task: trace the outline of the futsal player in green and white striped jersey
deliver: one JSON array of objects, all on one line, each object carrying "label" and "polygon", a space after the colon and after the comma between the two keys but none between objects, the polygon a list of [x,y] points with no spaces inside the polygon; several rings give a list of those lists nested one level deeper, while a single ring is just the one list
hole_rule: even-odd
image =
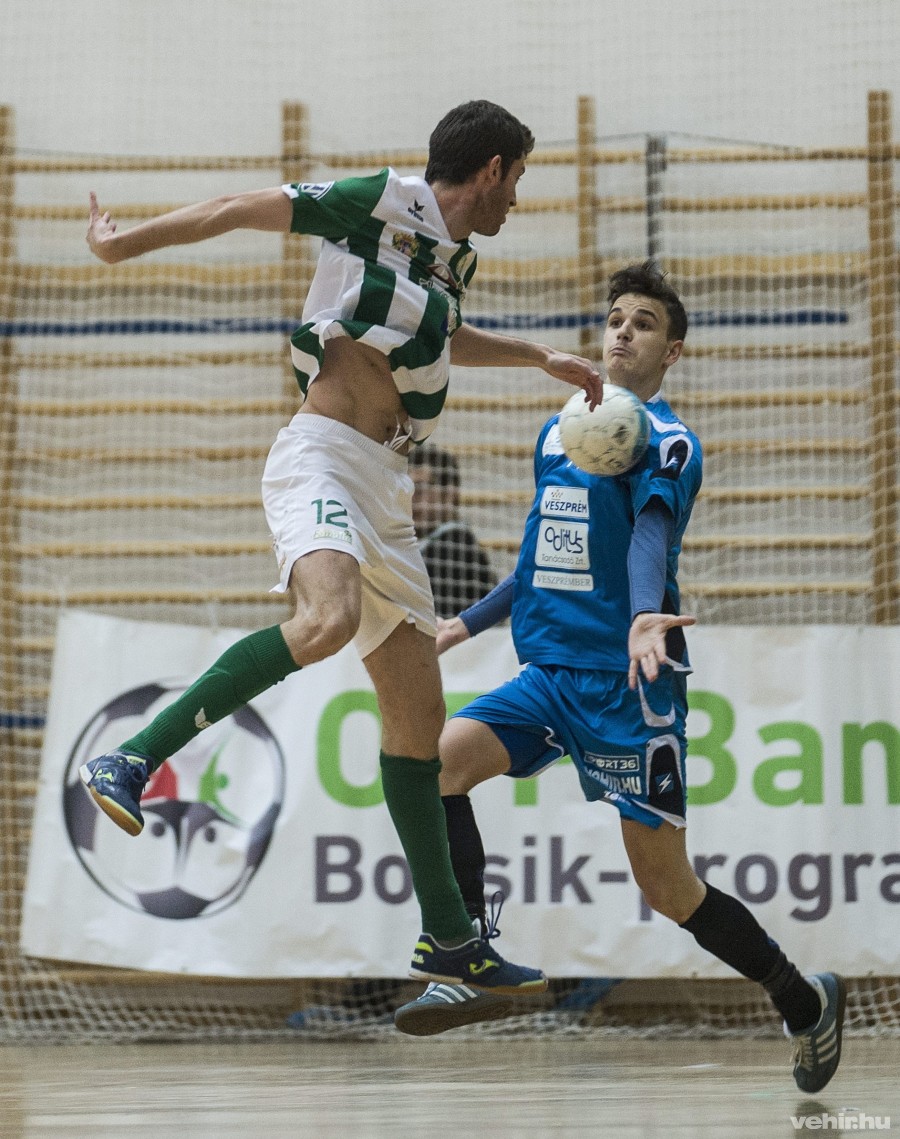
[{"label": "futsal player in green and white striped jersey", "polygon": [[438,785],[438,741],[445,714],[435,643],[436,627],[431,589],[412,523],[408,450],[434,430],[446,397],[450,366],[539,367],[557,380],[583,388],[592,402],[600,399],[601,380],[592,362],[536,343],[479,330],[463,322],[461,305],[477,261],[471,234],[495,235],[504,224],[534,140],[530,130],[501,106],[476,100],[449,111],[432,133],[425,177],[399,177],[391,168],[369,177],[299,184],[219,197],[161,215],[122,232],[92,194],[87,242],[98,259],[113,264],[163,247],[198,242],[239,228],[320,235],[322,248],[299,328],[292,337],[292,359],[304,403],[273,444],[263,477],[263,499],[279,565],[278,591],[290,593],[295,609],[290,620],[241,639],[149,726],[111,752],[83,765],[81,777],[99,807],[131,835],[143,829],[140,797],[149,775],[203,729],[303,667],[334,654],[352,639],[374,684],[382,720],[381,772],[385,798],[408,862],[423,918],[410,974],[510,993],[541,991],[547,982],[540,971],[511,964],[489,947],[495,929],[475,934],[453,876]]}]

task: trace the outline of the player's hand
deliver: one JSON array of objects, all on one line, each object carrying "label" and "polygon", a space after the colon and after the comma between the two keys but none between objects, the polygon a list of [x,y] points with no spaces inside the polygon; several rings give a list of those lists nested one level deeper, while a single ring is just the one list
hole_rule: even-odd
[{"label": "player's hand", "polygon": [[448,649],[471,637],[469,632],[462,620],[458,616],[450,619],[438,619],[436,643],[437,654],[440,655]]},{"label": "player's hand", "polygon": [[550,375],[566,383],[582,388],[592,409],[602,402],[603,381],[599,372],[588,359],[562,352],[551,351],[543,368]]},{"label": "player's hand", "polygon": [[633,691],[637,686],[639,668],[650,683],[656,679],[663,664],[674,664],[666,656],[665,636],[669,629],[679,626],[688,626],[696,624],[696,618],[692,616],[678,616],[660,613],[646,612],[637,615],[631,625],[628,640],[629,663],[628,682],[629,686]]},{"label": "player's hand", "polygon": [[109,264],[115,263],[118,259],[113,250],[111,241],[116,232],[117,226],[107,211],[101,214],[97,201],[96,194],[91,190],[90,195],[90,206],[89,225],[86,237],[87,242],[92,252],[102,261]]}]

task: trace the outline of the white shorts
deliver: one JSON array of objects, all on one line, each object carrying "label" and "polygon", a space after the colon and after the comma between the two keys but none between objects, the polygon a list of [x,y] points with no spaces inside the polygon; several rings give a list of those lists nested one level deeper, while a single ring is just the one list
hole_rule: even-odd
[{"label": "white shorts", "polygon": [[314,550],[329,549],[349,553],[360,565],[362,580],[362,615],[354,643],[362,659],[377,648],[403,620],[412,623],[431,637],[436,635],[435,609],[428,574],[417,543],[412,518],[413,481],[407,472],[407,458],[333,419],[300,412],[279,433],[267,459],[262,485],[263,503],[278,562],[280,579],[272,592],[286,592],[294,562]]}]

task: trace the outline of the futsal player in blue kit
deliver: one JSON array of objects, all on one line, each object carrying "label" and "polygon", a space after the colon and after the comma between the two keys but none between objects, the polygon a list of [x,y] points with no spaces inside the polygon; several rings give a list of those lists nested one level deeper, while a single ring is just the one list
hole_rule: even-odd
[{"label": "futsal player in blue kit", "polygon": [[[652,428],[648,451],[634,469],[618,477],[596,477],[581,471],[563,454],[556,415],[541,429],[534,454],[535,497],[526,522],[516,571],[484,599],[439,628],[440,652],[511,615],[513,640],[523,669],[517,677],[475,700],[448,721],[440,739],[441,783],[454,870],[471,916],[484,921],[484,850],[467,792],[495,774],[529,778],[566,754],[572,757],[586,799],[607,801],[619,810],[624,843],[634,877],[649,905],[693,935],[700,946],[766,989],[795,1043],[794,1079],[805,1093],[821,1091],[838,1067],[845,1002],[845,982],[832,972],[804,978],[741,902],[696,877],[687,855],[685,837],[686,678],[690,668],[683,629],[695,619],[679,615],[678,556],[702,477],[701,443],[659,395],[665,371],[680,358],[688,320],[678,294],[649,262],[621,270],[611,277],[602,356],[610,381],[631,390],[645,402]],[[419,1036],[506,1014],[510,1001],[463,985],[431,984],[422,996],[399,1009],[394,1020],[400,1030]]]}]

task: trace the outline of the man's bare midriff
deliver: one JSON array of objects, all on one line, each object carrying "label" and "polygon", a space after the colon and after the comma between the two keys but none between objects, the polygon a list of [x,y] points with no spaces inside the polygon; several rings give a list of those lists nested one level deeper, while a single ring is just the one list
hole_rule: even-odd
[{"label": "man's bare midriff", "polygon": [[[327,417],[345,424],[369,438],[381,443],[388,442],[395,437],[398,427],[407,424],[408,417],[403,407],[386,358],[383,353],[346,337],[339,337],[327,341],[322,368],[310,386],[301,412]],[[409,447],[405,444],[401,450],[404,454]]]}]

